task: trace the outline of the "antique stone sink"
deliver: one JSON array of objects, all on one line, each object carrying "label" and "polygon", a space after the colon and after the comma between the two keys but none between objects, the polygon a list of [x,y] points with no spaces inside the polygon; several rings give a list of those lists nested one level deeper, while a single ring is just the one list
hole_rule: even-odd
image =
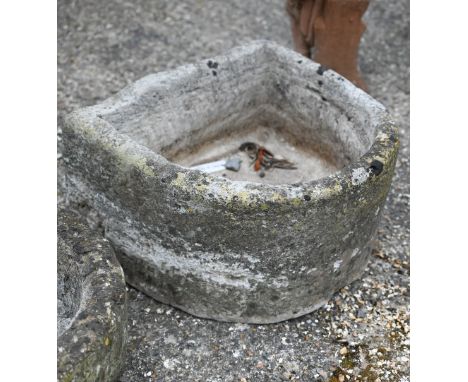
[{"label": "antique stone sink", "polygon": [[108,242],[98,234],[93,233],[70,212],[59,210],[58,215],[57,313],[58,381],[63,382],[94,381],[114,381],[119,374],[123,359],[126,337],[127,304],[124,277],[122,270]]},{"label": "antique stone sink", "polygon": [[[166,72],[145,77],[98,105],[73,112],[67,119],[64,134],[70,198],[88,204],[98,215],[125,271],[127,282],[158,300],[180,308],[195,315],[219,320],[258,323],[276,322],[306,314],[325,304],[334,292],[359,277],[365,268],[378,222],[392,179],[398,148],[397,129],[383,106],[339,75],[287,49],[267,41],[257,41],[214,58]],[[237,151],[239,144],[247,140],[259,143],[296,163],[297,170],[271,169],[260,179],[245,154]],[[243,160],[240,172],[220,171],[211,175],[189,167],[194,165],[238,154]]]}]

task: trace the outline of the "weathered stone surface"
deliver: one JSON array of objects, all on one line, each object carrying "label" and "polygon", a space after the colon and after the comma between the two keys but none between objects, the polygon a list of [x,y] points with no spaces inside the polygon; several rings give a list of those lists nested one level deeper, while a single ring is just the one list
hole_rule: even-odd
[{"label": "weathered stone surface", "polygon": [[119,376],[126,340],[127,302],[123,272],[107,240],[91,232],[70,213],[59,209],[58,220],[58,270],[57,274],[58,296],[58,345],[58,380],[62,382],[83,381],[112,381]]},{"label": "weathered stone surface", "polygon": [[[383,106],[339,75],[303,58],[298,54],[270,42],[260,41],[234,50],[223,56],[143,78],[101,104],[72,113],[67,119],[63,133],[70,199],[86,201],[98,214],[125,270],[127,281],[151,296],[196,315],[220,320],[263,323],[280,321],[313,311],[327,301],[335,291],[360,276],[369,257],[371,243],[392,178],[398,147],[397,130]],[[296,184],[273,185],[229,180],[184,168],[166,159],[221,135],[251,128],[258,123],[280,130],[334,162],[340,170],[324,178]]]},{"label": "weathered stone surface", "polygon": [[[397,313],[409,326],[409,251],[409,208],[410,204],[409,167],[410,160],[409,83],[409,0],[373,0],[364,18],[368,27],[363,37],[360,52],[360,66],[371,95],[385,105],[399,127],[400,148],[395,172],[377,233],[376,243],[384,258],[374,252],[362,278],[335,293],[324,307],[299,318],[274,324],[256,325],[234,324],[201,319],[157,301],[132,287],[128,287],[129,315],[129,339],[126,363],[120,382],[132,382],[147,379],[174,381],[238,382],[241,378],[258,382],[282,381],[285,370],[294,373],[294,378],[303,381],[329,381],[335,367],[341,365],[340,352],[343,336],[352,344],[358,344],[361,356],[348,372],[352,380],[370,364],[381,381],[398,382],[409,378],[409,332],[394,338],[394,325],[382,326],[382,322],[392,322]],[[128,1],[97,2],[88,0],[58,1],[58,66],[58,111],[59,115],[58,144],[58,200],[61,205],[66,195],[62,143],[62,117],[74,110],[100,102],[134,81],[148,74],[170,69],[205,58],[210,58],[254,39],[267,38],[292,48],[290,24],[284,10],[284,0],[270,0],[262,2],[203,0],[169,1],[135,0],[129,5]],[[387,349],[385,360],[369,353],[382,346]],[[361,308],[368,313],[363,320],[357,313]],[[263,368],[255,367],[261,361]],[[404,267],[396,268],[398,262]]]}]

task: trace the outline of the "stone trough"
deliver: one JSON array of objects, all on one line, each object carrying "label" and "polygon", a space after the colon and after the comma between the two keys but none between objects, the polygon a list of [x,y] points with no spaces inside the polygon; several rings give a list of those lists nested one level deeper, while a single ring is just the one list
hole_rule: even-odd
[{"label": "stone trough", "polygon": [[[65,158],[71,199],[88,204],[98,215],[125,271],[127,282],[158,300],[199,316],[226,321],[269,323],[297,317],[312,311],[325,304],[335,291],[355,280],[363,273],[371,250],[371,245],[392,178],[398,149],[397,129],[383,106],[339,75],[287,49],[267,41],[257,41],[214,58],[143,78],[100,104],[77,111],[68,116],[64,132]],[[262,179],[253,169],[251,160],[237,148],[245,141],[256,142],[296,164],[295,170],[270,169]],[[223,170],[210,174],[189,168],[202,163],[228,158],[234,155],[242,160],[240,172]]]},{"label": "stone trough", "polygon": [[58,254],[57,285],[58,289],[57,310],[58,382],[114,381],[119,374],[123,358],[126,338],[126,327],[127,307],[124,274],[108,242],[97,234],[92,233],[70,213],[60,210],[58,214]]}]

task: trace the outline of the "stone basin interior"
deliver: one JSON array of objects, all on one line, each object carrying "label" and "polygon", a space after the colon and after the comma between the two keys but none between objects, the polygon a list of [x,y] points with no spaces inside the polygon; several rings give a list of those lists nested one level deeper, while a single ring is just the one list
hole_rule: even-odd
[{"label": "stone basin interior", "polygon": [[71,248],[60,239],[58,241],[57,276],[57,335],[59,336],[67,330],[73,322],[74,318],[79,310],[83,289],[83,281],[79,265],[78,264]]},{"label": "stone basin interior", "polygon": [[[241,170],[237,172],[226,170],[213,174],[237,180],[276,184],[288,184],[313,180],[335,172],[361,156],[370,148],[377,130],[376,119],[366,95],[335,73],[330,71],[325,75],[319,72],[316,65],[305,60],[291,61],[290,56],[264,49],[255,49],[235,60],[201,63],[170,72],[148,76],[141,80],[137,88],[124,90],[120,95],[121,99],[139,93],[139,101],[104,114],[103,118],[109,122],[120,132],[177,164],[187,167],[234,156],[242,158]],[[297,164],[297,170],[269,169],[263,179],[255,172],[247,155],[238,151],[239,145],[246,141],[252,141],[264,146],[272,152]]]},{"label": "stone basin interior", "polygon": [[[323,177],[338,170],[338,168],[333,159],[325,156],[300,144],[298,140],[288,134],[263,124],[251,129],[246,129],[223,135],[204,143],[194,146],[182,148],[168,158],[172,161],[185,167],[190,167],[222,159],[237,158],[242,159],[240,171],[225,170],[213,172],[213,175],[222,176],[232,180],[238,180],[274,184],[297,183]],[[239,151],[239,146],[245,142],[255,142],[265,147],[277,157],[286,158],[295,165],[296,169],[284,169],[274,168],[264,171],[264,176],[260,177],[260,171],[255,171],[252,159],[244,152]]]}]

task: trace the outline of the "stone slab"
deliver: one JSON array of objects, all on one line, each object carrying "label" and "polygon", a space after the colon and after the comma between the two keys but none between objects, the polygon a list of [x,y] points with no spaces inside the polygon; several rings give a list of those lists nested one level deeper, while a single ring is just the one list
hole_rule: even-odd
[{"label": "stone slab", "polygon": [[108,241],[96,233],[91,232],[73,213],[60,209],[58,215],[58,232],[57,309],[58,313],[57,342],[58,352],[57,356],[58,378],[59,382],[80,382],[113,381],[120,375],[126,342],[127,330],[127,299],[123,272]]}]

